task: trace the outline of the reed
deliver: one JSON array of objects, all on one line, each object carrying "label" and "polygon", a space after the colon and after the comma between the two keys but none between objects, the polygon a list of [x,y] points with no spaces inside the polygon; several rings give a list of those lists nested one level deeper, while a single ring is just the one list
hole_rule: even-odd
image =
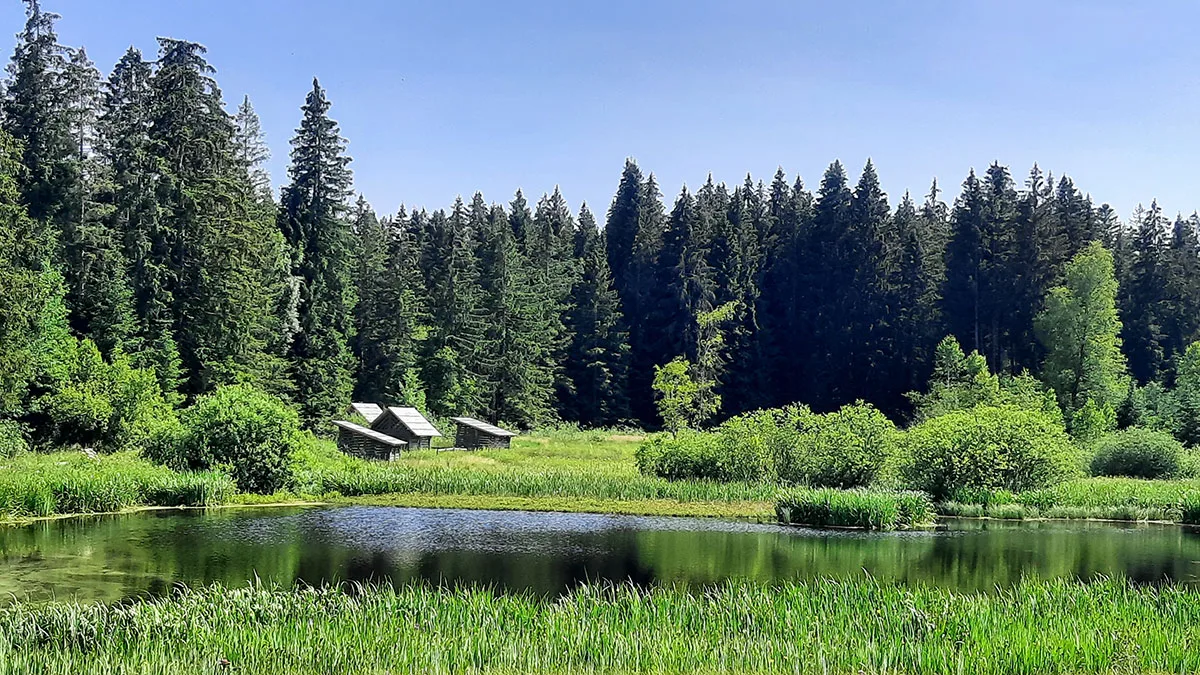
[{"label": "reed", "polygon": [[1096,477],[1069,481],[1049,488],[1017,494],[1002,492],[976,491],[956,494],[954,500],[938,505],[938,514],[950,516],[1019,519],[1039,518],[1098,519],[1138,521],[1153,520],[1192,523],[1200,521],[1195,505],[1200,503],[1200,480],[1154,480]]},{"label": "reed", "polygon": [[111,606],[68,604],[20,605],[0,610],[0,672],[11,675],[30,673],[257,673],[613,673],[696,672],[713,673],[975,673],[979,674],[1195,672],[1200,668],[1200,593],[1180,587],[1138,587],[1112,580],[1091,584],[1062,581],[1027,581],[986,595],[884,584],[864,579],[763,586],[733,583],[697,593],[672,588],[645,590],[624,586],[584,586],[559,599],[499,594],[483,589],[444,590],[420,586],[284,590],[255,587],[181,592],[171,597]]},{"label": "reed", "polygon": [[111,512],[137,506],[203,506],[223,503],[234,494],[235,488],[231,480],[217,473],[179,473],[141,459],[130,452],[92,458],[80,453],[63,452],[50,454],[29,453],[0,463],[0,517],[38,517],[75,513]]},{"label": "reed", "polygon": [[927,495],[917,492],[865,490],[807,489],[801,488],[784,491],[776,500],[776,512],[780,522],[815,527],[850,527],[877,530],[903,529],[930,523],[934,520],[933,506]]}]

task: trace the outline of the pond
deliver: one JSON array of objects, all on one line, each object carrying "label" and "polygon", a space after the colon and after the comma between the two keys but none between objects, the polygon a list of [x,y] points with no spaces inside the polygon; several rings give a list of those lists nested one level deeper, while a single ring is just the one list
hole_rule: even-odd
[{"label": "pond", "polygon": [[556,595],[581,583],[608,580],[632,583],[706,585],[736,578],[767,582],[825,577],[855,577],[983,591],[1017,582],[1022,576],[1090,578],[1116,574],[1144,583],[1171,581],[1200,585],[1200,531],[1176,526],[1067,522],[946,521],[937,530],[891,533],[829,531],[704,519],[351,506],[193,511],[159,511],[47,521],[21,526],[0,526],[0,602],[51,598],[108,601],[166,592],[178,583],[197,585],[219,582],[240,587],[256,577],[267,583],[322,583],[345,580],[489,585],[504,590]]}]

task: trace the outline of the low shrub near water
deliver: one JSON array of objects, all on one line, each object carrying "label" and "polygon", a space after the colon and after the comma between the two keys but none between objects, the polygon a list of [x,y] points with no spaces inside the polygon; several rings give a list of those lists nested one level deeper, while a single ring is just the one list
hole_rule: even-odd
[{"label": "low shrub near water", "polygon": [[239,490],[267,495],[281,489],[292,479],[292,457],[300,442],[299,420],[295,411],[273,396],[248,386],[236,385],[219,388],[215,393],[202,397],[182,413],[180,425],[166,423],[155,430],[147,444],[147,456],[178,469],[199,470],[219,470],[232,476]]},{"label": "low shrub near water", "polygon": [[1017,492],[1045,487],[1081,473],[1081,456],[1058,420],[1041,411],[1012,406],[980,406],[969,410],[952,412],[920,423],[906,432],[904,440],[905,465],[902,472],[909,486],[928,492],[936,499],[943,500],[960,489],[1000,489]]},{"label": "low shrub near water", "polygon": [[896,451],[900,434],[893,423],[873,406],[860,402],[823,415],[801,415],[796,418],[797,430],[792,444],[783,448],[778,458],[776,467],[778,478],[783,482],[817,487],[850,488],[872,485]]},{"label": "low shrub near water", "polygon": [[911,527],[932,522],[935,516],[933,506],[928,496],[921,492],[818,489],[792,489],[780,495],[776,503],[776,512],[780,522],[815,527],[852,527],[877,530],[891,530]]},{"label": "low shrub near water", "polygon": [[1120,476],[1136,478],[1153,479],[1174,477],[1180,474],[1185,452],[1183,445],[1169,433],[1140,428],[1131,428],[1104,436],[1096,442],[1095,451],[1091,464],[1091,473],[1096,476]]}]

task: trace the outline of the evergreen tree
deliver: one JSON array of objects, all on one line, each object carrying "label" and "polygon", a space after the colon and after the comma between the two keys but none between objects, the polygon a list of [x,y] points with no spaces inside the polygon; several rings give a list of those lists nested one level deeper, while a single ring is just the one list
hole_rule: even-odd
[{"label": "evergreen tree", "polygon": [[940,294],[943,273],[941,268],[942,252],[937,230],[944,221],[944,206],[939,200],[935,183],[919,212],[907,192],[893,217],[898,249],[898,259],[891,272],[889,298],[895,314],[894,325],[895,355],[899,361],[894,385],[908,391],[916,390],[922,382],[932,360],[932,354],[937,337],[941,333]]},{"label": "evergreen tree", "polygon": [[844,360],[847,355],[846,340],[852,338],[850,308],[844,302],[846,295],[855,289],[856,264],[864,259],[860,252],[850,250],[854,228],[853,197],[843,165],[837,160],[827,168],[823,176],[814,207],[812,224],[803,251],[799,268],[803,270],[802,321],[812,329],[805,372],[808,385],[801,399],[818,409],[836,407],[844,389],[839,372],[849,365]]},{"label": "evergreen tree", "polygon": [[458,199],[449,218],[443,211],[434,212],[428,223],[421,253],[421,266],[426,283],[430,322],[430,329],[421,364],[421,380],[426,386],[430,409],[437,415],[481,414],[485,404],[483,387],[485,366],[481,350],[486,330],[482,293],[479,287],[479,272],[475,257],[476,244],[469,226],[465,203]]},{"label": "evergreen tree", "polygon": [[255,195],[261,200],[267,202],[273,202],[271,180],[265,165],[270,158],[270,152],[266,143],[260,120],[247,94],[239,106],[234,119],[234,148],[238,162],[247,172],[249,183]]},{"label": "evergreen tree", "polygon": [[1162,253],[1162,266],[1165,284],[1163,289],[1162,320],[1164,366],[1173,373],[1173,365],[1189,345],[1200,338],[1200,216],[1194,214],[1189,218],[1177,217],[1173,223],[1170,237]]},{"label": "evergreen tree", "polygon": [[1166,284],[1163,255],[1166,224],[1157,202],[1153,202],[1147,210],[1139,206],[1133,217],[1134,230],[1130,244],[1129,258],[1125,291],[1121,294],[1120,313],[1124,320],[1122,338],[1131,373],[1142,384],[1158,378],[1166,357],[1163,347],[1163,295]]},{"label": "evergreen tree", "polygon": [[58,42],[55,24],[60,17],[54,13],[42,11],[39,0],[25,0],[27,19],[8,67],[3,106],[3,129],[19,142],[24,169],[20,181],[21,198],[34,222],[39,225],[38,237],[55,256],[59,222],[70,201],[73,187],[78,180],[77,167],[71,160],[74,143],[70,133],[68,107],[69,94],[64,77],[66,66],[65,50]]},{"label": "evergreen tree", "polygon": [[605,229],[606,253],[608,264],[612,272],[613,282],[624,306],[629,307],[633,301],[630,271],[633,264],[634,243],[638,233],[641,202],[645,194],[643,175],[635,161],[627,158],[617,190],[608,211]]},{"label": "evergreen tree", "polygon": [[357,301],[354,308],[354,333],[351,346],[358,366],[353,396],[356,401],[388,401],[387,395],[397,389],[396,373],[392,371],[394,353],[389,349],[393,337],[388,318],[395,309],[389,305],[390,296],[385,291],[389,283],[388,266],[390,255],[388,238],[384,226],[361,194],[351,211],[351,231],[354,237],[353,257],[354,265],[353,281]]},{"label": "evergreen tree", "polygon": [[628,397],[626,387],[629,350],[618,298],[608,266],[605,237],[607,233],[601,234],[591,213],[584,204],[580,212],[575,244],[575,256],[581,263],[581,273],[572,290],[567,330],[572,339],[564,368],[573,393],[566,407],[566,417],[586,426],[601,426],[615,424],[629,417]]},{"label": "evergreen tree", "polygon": [[645,423],[653,423],[657,416],[652,393],[653,368],[664,361],[658,329],[652,322],[658,319],[657,300],[660,296],[658,285],[657,267],[666,227],[665,210],[655,177],[651,174],[642,185],[638,205],[638,220],[626,279],[627,297],[622,297],[622,312],[630,329],[631,364],[629,385],[632,415]]},{"label": "evergreen tree", "polygon": [[350,228],[346,218],[347,200],[351,186],[350,158],[345,155],[346,141],[341,137],[337,123],[328,116],[330,104],[316,79],[302,109],[304,115],[293,139],[289,174],[290,182],[283,191],[278,222],[291,251],[293,275],[299,278],[299,330],[294,337],[289,354],[303,421],[311,427],[325,424],[349,402],[353,384],[351,379],[352,357],[349,343],[353,333],[352,245]]},{"label": "evergreen tree", "polygon": [[691,361],[696,360],[700,329],[697,319],[703,313],[712,311],[715,295],[712,271],[707,262],[708,246],[695,199],[685,187],[677,198],[665,232],[656,270],[660,292],[657,310],[645,320],[658,335],[657,350],[662,362],[673,356],[681,355]]},{"label": "evergreen tree", "polygon": [[481,211],[483,229],[478,245],[479,282],[482,293],[482,310],[486,318],[484,368],[483,413],[489,417],[525,427],[552,420],[555,416],[553,403],[556,361],[553,349],[558,332],[557,309],[545,295],[545,284],[540,282],[540,271],[526,261],[517,245],[504,209],[497,205],[488,210],[480,195],[476,194],[471,211]]},{"label": "evergreen tree", "polygon": [[69,161],[76,179],[70,188],[68,201],[61,212],[63,269],[67,286],[67,302],[71,326],[78,335],[90,338],[106,356],[135,347],[131,340],[135,327],[131,290],[121,236],[111,220],[114,207],[109,196],[113,192],[109,168],[98,154],[98,119],[101,109],[100,75],[83,50],[71,50],[71,57],[63,73],[67,102],[68,127],[74,143]]}]

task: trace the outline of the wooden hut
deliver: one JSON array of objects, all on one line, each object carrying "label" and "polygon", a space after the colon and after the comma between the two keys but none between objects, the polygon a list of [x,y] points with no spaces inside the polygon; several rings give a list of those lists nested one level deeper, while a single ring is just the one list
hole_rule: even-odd
[{"label": "wooden hut", "polygon": [[352,415],[356,414],[365,419],[368,425],[372,425],[384,412],[382,407],[374,403],[354,402],[350,406],[346,413]]},{"label": "wooden hut", "polygon": [[340,450],[350,455],[366,459],[393,461],[397,459],[407,444],[404,440],[346,421],[335,421],[332,423],[339,428],[337,444]]},{"label": "wooden hut", "polygon": [[409,449],[429,449],[431,445],[431,439],[442,435],[415,407],[406,407],[388,406],[371,424],[371,429],[407,441]]},{"label": "wooden hut", "polygon": [[466,449],[495,448],[505,448],[510,447],[510,439],[517,434],[476,419],[468,417],[456,417],[451,419],[457,424],[455,440],[455,447]]}]

